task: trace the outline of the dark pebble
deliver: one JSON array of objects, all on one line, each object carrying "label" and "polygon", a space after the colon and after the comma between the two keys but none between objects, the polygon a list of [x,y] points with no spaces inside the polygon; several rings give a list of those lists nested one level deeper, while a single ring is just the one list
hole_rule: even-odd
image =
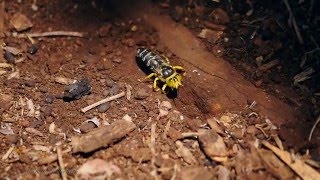
[{"label": "dark pebble", "polygon": [[35,87],[35,82],[31,80],[29,80],[25,82],[25,85],[28,87]]},{"label": "dark pebble", "polygon": [[111,106],[110,103],[106,103],[99,105],[97,108],[99,113],[102,113],[107,111],[110,107]]},{"label": "dark pebble", "polygon": [[14,63],[15,62],[15,58],[13,54],[7,51],[4,52],[4,57],[7,61],[9,63]]},{"label": "dark pebble", "polygon": [[48,88],[44,86],[40,86],[39,89],[39,91],[43,93],[47,93],[48,92]]},{"label": "dark pebble", "polygon": [[51,95],[47,95],[45,98],[45,102],[49,104],[52,104],[55,98],[55,97]]},{"label": "dark pebble", "polygon": [[95,124],[91,122],[86,122],[88,123],[83,123],[79,128],[81,132],[86,133],[95,128],[96,128],[96,125]]},{"label": "dark pebble", "polygon": [[28,53],[33,55],[34,54],[38,51],[39,47],[38,49],[38,46],[34,45],[31,45],[28,49],[27,51]]},{"label": "dark pebble", "polygon": [[115,85],[111,87],[109,91],[110,96],[111,95],[114,95],[118,93],[120,89],[120,86],[117,84],[113,84]]},{"label": "dark pebble", "polygon": [[111,87],[113,87],[115,83],[112,79],[108,78],[107,77],[105,81],[106,85],[106,86]]},{"label": "dark pebble", "polygon": [[41,107],[40,110],[43,114],[45,117],[50,116],[52,113],[52,108],[47,106],[48,107]]}]

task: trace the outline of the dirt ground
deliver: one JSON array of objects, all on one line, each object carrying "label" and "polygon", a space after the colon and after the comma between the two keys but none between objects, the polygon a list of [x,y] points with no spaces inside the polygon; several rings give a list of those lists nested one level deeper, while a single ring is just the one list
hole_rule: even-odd
[{"label": "dirt ground", "polygon": [[[299,44],[295,33],[282,24],[289,18],[288,13],[279,13],[287,9],[283,3],[279,5],[249,1],[230,2],[200,1],[89,1],[46,0],[42,1],[0,1],[0,35],[2,47],[0,62],[0,111],[1,115],[0,148],[0,176],[4,179],[194,179],[291,179],[295,178],[316,179],[320,176],[320,125],[316,126],[310,139],[310,132],[319,114],[319,62],[309,60],[318,56],[317,51],[309,53],[303,69],[299,67],[302,54],[314,50],[313,45],[319,38],[318,29],[311,31],[311,27],[303,29],[304,45]],[[136,53],[137,47],[147,47],[169,58],[173,65],[180,65],[186,68],[186,75],[183,79],[183,85],[177,92],[166,95],[152,90],[152,80],[142,81],[147,74],[137,64]],[[301,24],[303,14],[299,14],[299,8],[305,10],[309,3],[292,5],[297,21]],[[83,112],[83,108],[101,100],[116,95],[120,97]],[[313,77],[294,79],[301,72],[306,72],[312,67],[315,72]],[[73,33],[47,36],[32,33],[48,32]],[[306,41],[306,33],[315,41]]]}]

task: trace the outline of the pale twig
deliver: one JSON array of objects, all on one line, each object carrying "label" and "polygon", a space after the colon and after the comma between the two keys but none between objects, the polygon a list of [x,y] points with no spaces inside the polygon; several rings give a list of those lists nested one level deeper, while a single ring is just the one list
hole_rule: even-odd
[{"label": "pale twig", "polygon": [[62,153],[60,146],[57,146],[57,152],[58,160],[61,172],[62,180],[67,180],[67,176],[64,164],[63,162]]},{"label": "pale twig", "polygon": [[105,103],[119,98],[125,96],[125,92],[122,92],[118,94],[104,99],[97,102],[81,109],[81,112],[85,113],[86,112],[100,105]]},{"label": "pale twig", "polygon": [[294,16],[291,9],[290,5],[287,0],[283,0],[286,6],[287,10],[288,10],[290,15],[290,19],[291,19],[296,33],[299,43],[302,44],[304,43],[303,39],[301,35],[301,33],[297,24]]},{"label": "pale twig", "polygon": [[157,171],[157,167],[155,165],[155,158],[156,152],[155,148],[156,140],[156,123],[153,123],[151,126],[151,131],[150,144],[150,148],[152,156],[152,158],[151,163],[154,169],[152,172],[151,172],[155,179],[159,179],[158,176]]},{"label": "pale twig", "polygon": [[319,117],[317,119],[310,132],[308,140],[311,141],[312,135],[317,125],[320,121],[320,114]]},{"label": "pale twig", "polygon": [[14,150],[15,146],[13,146],[9,148],[7,152],[3,155],[2,159],[3,161],[7,159],[8,159],[8,158],[12,152]]},{"label": "pale twig", "polygon": [[61,36],[67,36],[78,37],[82,37],[84,36],[83,33],[77,32],[61,31],[54,31],[50,32],[36,33],[30,33],[18,35],[19,38],[23,38],[28,37],[28,38],[39,37],[51,37],[56,36],[54,37]]}]

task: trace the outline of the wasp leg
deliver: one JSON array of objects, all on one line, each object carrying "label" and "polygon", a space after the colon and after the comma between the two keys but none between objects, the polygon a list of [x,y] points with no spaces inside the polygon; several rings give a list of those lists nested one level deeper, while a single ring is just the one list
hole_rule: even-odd
[{"label": "wasp leg", "polygon": [[159,91],[161,89],[157,89],[157,81],[160,79],[157,77],[154,79],[153,86],[154,91]]},{"label": "wasp leg", "polygon": [[165,90],[167,86],[167,84],[164,84],[162,88],[163,89],[161,89],[164,94],[168,94],[167,93]]},{"label": "wasp leg", "polygon": [[183,76],[184,75],[186,74],[186,71],[183,67],[179,66],[174,66],[172,67],[176,70],[179,70],[183,72]]},{"label": "wasp leg", "polygon": [[169,58],[164,55],[161,55],[164,60],[169,64],[170,64],[170,62]]},{"label": "wasp leg", "polygon": [[143,81],[144,81],[153,77],[157,75],[154,73],[149,74],[147,77],[145,77]]}]

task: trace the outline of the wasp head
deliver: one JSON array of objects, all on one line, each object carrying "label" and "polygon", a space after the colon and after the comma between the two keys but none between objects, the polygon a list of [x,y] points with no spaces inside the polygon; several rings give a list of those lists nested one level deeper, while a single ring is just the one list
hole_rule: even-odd
[{"label": "wasp head", "polygon": [[171,88],[172,89],[178,89],[178,87],[182,85],[181,81],[182,79],[182,75],[177,73],[174,73],[173,75],[166,79],[166,82],[167,86]]}]

